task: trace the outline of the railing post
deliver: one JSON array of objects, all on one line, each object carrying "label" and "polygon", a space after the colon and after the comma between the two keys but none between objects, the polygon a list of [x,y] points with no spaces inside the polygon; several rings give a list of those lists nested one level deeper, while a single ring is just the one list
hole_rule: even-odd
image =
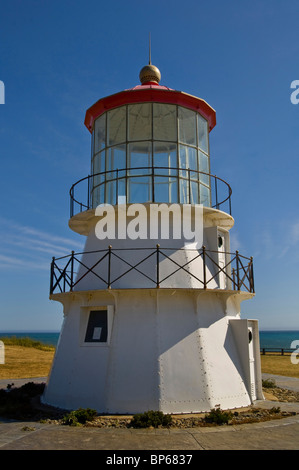
[{"label": "railing post", "polygon": [[157,250],[156,251],[156,287],[158,288],[160,287],[159,282],[159,249],[160,245],[158,243],[156,246]]},{"label": "railing post", "polygon": [[251,287],[250,285],[251,289],[250,292],[254,293],[255,292],[254,287],[254,282],[253,265],[253,257],[251,257],[250,275]]},{"label": "railing post", "polygon": [[108,289],[112,288],[111,287],[111,253],[112,245],[109,245],[108,250]]},{"label": "railing post", "polygon": [[71,188],[70,201],[70,216],[72,219],[74,211],[73,206],[74,203],[73,198],[73,187]]},{"label": "railing post", "polygon": [[235,268],[233,268],[232,271],[233,286],[234,291],[235,289]]},{"label": "railing post", "polygon": [[154,165],[152,165],[152,198],[151,198],[154,203],[155,201],[155,188],[154,173]]},{"label": "railing post", "polygon": [[188,168],[188,184],[189,200],[189,204],[191,204],[191,187],[190,172],[190,168]]},{"label": "railing post", "polygon": [[217,183],[217,179],[216,175],[214,175],[215,187],[215,191],[216,205],[216,209],[219,209],[218,200],[218,190]]},{"label": "railing post", "polygon": [[74,251],[72,251],[71,254],[71,280],[70,291],[74,290],[73,289],[73,273],[74,257]]},{"label": "railing post", "polygon": [[240,285],[239,270],[239,253],[240,252],[236,251],[236,266],[237,282],[237,290],[240,290],[240,286],[239,283]]},{"label": "railing post", "polygon": [[87,207],[89,210],[90,206],[90,176],[89,174],[87,179],[88,181],[87,196]]},{"label": "railing post", "polygon": [[119,189],[118,184],[119,172],[117,167],[116,174],[116,201],[115,203],[117,206],[118,202],[118,195]]},{"label": "railing post", "polygon": [[203,260],[203,272],[204,284],[204,288],[205,290],[207,286],[206,281],[206,258],[205,251],[206,249],[204,245],[202,246]]},{"label": "railing post", "polygon": [[55,257],[52,257],[51,267],[50,274],[50,296],[53,292],[53,286],[54,270],[54,265]]}]

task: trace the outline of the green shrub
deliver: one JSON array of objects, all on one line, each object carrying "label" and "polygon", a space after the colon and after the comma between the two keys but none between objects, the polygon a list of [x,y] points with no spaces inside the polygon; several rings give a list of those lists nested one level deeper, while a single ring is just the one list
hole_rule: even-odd
[{"label": "green shrub", "polygon": [[0,339],[5,345],[10,346],[21,346],[31,348],[33,348],[46,351],[51,351],[55,349],[55,345],[48,345],[41,342],[37,340],[32,339],[28,337],[20,337],[13,336],[9,337],[0,337]]},{"label": "green shrub", "polygon": [[86,409],[80,408],[72,411],[63,417],[62,422],[63,424],[73,426],[84,424],[88,421],[92,421],[95,417],[97,413],[96,410],[95,410],[88,408]]},{"label": "green shrub", "polygon": [[271,413],[277,414],[281,412],[281,411],[280,407],[273,407],[269,410],[270,412]]},{"label": "green shrub", "polygon": [[262,386],[265,388],[276,388],[276,385],[274,380],[270,379],[264,379],[266,380],[262,380]]},{"label": "green shrub", "polygon": [[134,415],[130,423],[130,426],[136,428],[143,428],[152,427],[156,428],[160,426],[169,426],[172,421],[171,415],[167,414],[163,414],[163,412],[150,410],[146,412]]},{"label": "green shrub", "polygon": [[5,416],[11,418],[20,419],[24,419],[30,417],[34,414],[34,410],[31,403],[32,398],[42,394],[45,386],[44,382],[40,384],[29,382],[18,388],[14,388],[9,384],[6,391],[2,389],[0,391],[0,416]]},{"label": "green shrub", "polygon": [[212,423],[220,425],[225,424],[226,424],[232,419],[233,415],[230,411],[224,412],[226,411],[222,411],[220,408],[216,408],[211,410],[209,414],[205,416],[204,420],[208,423]]}]

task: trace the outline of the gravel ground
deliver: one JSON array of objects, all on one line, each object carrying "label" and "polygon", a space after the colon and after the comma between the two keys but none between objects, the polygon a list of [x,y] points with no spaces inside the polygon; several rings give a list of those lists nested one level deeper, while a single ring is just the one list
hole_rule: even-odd
[{"label": "gravel ground", "polygon": [[[276,402],[299,402],[299,393],[278,387],[268,388],[263,390],[266,399],[273,401],[273,407],[269,409],[265,409],[254,406],[237,410],[232,410],[228,425],[236,425],[240,424],[262,422],[275,419],[279,419],[295,415],[295,412],[282,411]],[[173,415],[171,424],[168,428],[183,428],[206,427],[217,426],[217,424],[206,422],[205,417],[207,413],[190,415]],[[103,428],[126,428],[130,427],[130,422],[133,416],[97,416],[92,422],[88,422],[83,426]],[[61,425],[61,420],[54,419],[50,421]]]},{"label": "gravel ground", "polygon": [[[280,403],[299,403],[299,392],[276,386],[274,382],[272,387],[263,388],[264,397],[268,402],[273,403],[273,407],[266,409],[255,405],[235,410],[231,410],[227,424],[232,425],[261,422],[291,416],[297,413],[293,411],[284,411],[280,409]],[[32,401],[32,407],[30,411],[30,418],[36,421],[41,421],[48,422],[53,424],[62,425],[62,418],[68,413],[54,408],[41,405],[37,395]],[[174,429],[175,428],[189,428],[213,426],[220,425],[213,422],[207,422],[207,417],[208,413],[195,414],[177,415],[173,415],[171,424],[167,427]],[[129,428],[132,417],[126,415],[122,416],[118,415],[109,416],[105,415],[98,415],[90,422],[88,422],[83,426],[103,428]],[[16,420],[19,417],[15,416]]]}]

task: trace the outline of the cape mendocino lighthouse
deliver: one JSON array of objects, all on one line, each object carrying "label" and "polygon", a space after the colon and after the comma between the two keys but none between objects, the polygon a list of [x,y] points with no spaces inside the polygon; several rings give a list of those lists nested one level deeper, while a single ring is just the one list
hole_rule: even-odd
[{"label": "cape mendocino lighthouse", "polygon": [[[63,303],[64,320],[51,371],[42,402],[68,410],[89,407],[103,413],[134,413],[157,409],[165,413],[205,412],[215,407],[226,409],[247,406],[262,396],[258,327],[257,320],[241,319],[240,308],[241,302],[254,296],[252,259],[230,251],[229,231],[235,223],[231,214],[231,189],[228,183],[210,173],[209,135],[216,123],[215,112],[204,100],[159,84],[161,75],[157,68],[150,64],[140,71],[140,85],[101,99],[86,111],[85,125],[91,134],[92,145],[91,174],[72,185],[70,228],[86,237],[85,252],[52,259],[50,299]],[[196,226],[201,228],[200,236],[192,240],[190,235]]]}]

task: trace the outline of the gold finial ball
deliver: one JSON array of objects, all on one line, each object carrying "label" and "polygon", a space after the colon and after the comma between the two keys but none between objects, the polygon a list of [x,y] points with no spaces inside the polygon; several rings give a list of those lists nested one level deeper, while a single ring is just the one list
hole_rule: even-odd
[{"label": "gold finial ball", "polygon": [[143,67],[140,72],[139,76],[141,84],[143,84],[149,82],[154,82],[159,83],[161,79],[161,74],[159,70],[156,66],[150,64]]}]

